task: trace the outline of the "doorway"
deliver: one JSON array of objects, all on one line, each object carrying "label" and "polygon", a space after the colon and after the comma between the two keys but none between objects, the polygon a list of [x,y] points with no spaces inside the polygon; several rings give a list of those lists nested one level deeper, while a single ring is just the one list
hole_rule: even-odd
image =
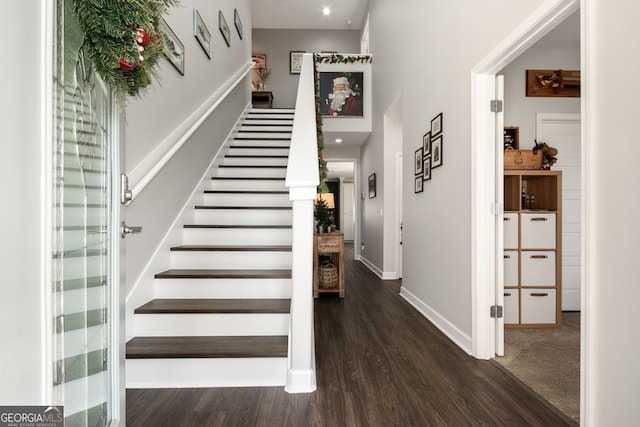
[{"label": "doorway", "polygon": [[[473,81],[472,124],[473,134],[472,149],[474,186],[473,195],[474,271],[473,299],[477,302],[474,308],[473,337],[473,351],[476,358],[493,359],[500,344],[500,320],[487,316],[488,308],[496,304],[496,296],[501,278],[500,267],[502,257],[501,244],[496,237],[502,235],[503,209],[499,184],[502,180],[502,162],[503,136],[496,124],[496,114],[487,107],[496,99],[496,76],[546,35],[578,10],[579,2],[575,0],[558,1],[553,4],[545,3],[519,27],[520,34],[514,33],[493,51],[473,69]],[[534,117],[528,120],[531,140],[536,138]],[[533,141],[527,140],[523,147],[533,146]],[[511,107],[505,101],[505,110]],[[506,119],[504,125],[512,125]]]}]

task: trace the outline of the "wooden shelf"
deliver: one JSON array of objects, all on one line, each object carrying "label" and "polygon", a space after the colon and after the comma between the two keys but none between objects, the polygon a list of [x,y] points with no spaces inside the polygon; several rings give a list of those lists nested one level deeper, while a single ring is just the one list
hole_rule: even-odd
[{"label": "wooden shelf", "polygon": [[[314,297],[318,297],[320,293],[338,293],[340,298],[344,298],[345,293],[344,282],[344,234],[339,231],[335,231],[328,233],[314,234],[313,273],[313,289]],[[319,258],[321,255],[330,257],[331,262],[338,268],[338,285],[330,288],[319,287]]]}]

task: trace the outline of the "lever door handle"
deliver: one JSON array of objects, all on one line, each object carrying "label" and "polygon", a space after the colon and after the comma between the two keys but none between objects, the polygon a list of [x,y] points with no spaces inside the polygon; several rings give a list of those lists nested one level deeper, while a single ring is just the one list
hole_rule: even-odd
[{"label": "lever door handle", "polygon": [[127,234],[139,234],[142,232],[143,228],[142,226],[127,226],[125,222],[121,222],[121,238],[125,238]]}]

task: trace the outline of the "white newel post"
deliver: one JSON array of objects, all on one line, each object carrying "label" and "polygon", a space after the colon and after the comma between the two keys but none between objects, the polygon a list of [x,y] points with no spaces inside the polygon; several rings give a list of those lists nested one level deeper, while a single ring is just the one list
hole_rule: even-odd
[{"label": "white newel post", "polygon": [[285,390],[290,393],[308,393],[316,390],[316,381],[314,327],[314,305],[312,289],[313,279],[313,206],[319,182],[315,98],[314,68],[312,54],[304,54],[299,83],[286,178],[286,185],[289,189],[290,199],[293,203],[292,240],[292,251],[293,255],[289,345],[289,364]]}]

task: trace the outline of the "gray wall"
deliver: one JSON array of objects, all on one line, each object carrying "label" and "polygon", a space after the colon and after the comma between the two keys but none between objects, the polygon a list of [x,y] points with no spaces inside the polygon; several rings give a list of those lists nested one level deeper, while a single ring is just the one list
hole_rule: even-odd
[{"label": "gray wall", "polygon": [[[198,109],[241,68],[250,62],[251,42],[251,9],[249,0],[236,1],[230,0],[219,1],[214,4],[207,0],[184,0],[180,7],[172,8],[166,21],[185,46],[185,75],[181,76],[168,61],[162,60],[160,70],[161,84],[156,85],[143,98],[132,100],[127,108],[126,142],[126,173],[142,169],[149,169],[159,157],[173,145],[185,130],[185,125],[198,119]],[[165,167],[126,210],[127,223],[144,227],[143,233],[126,239],[127,293],[141,281],[151,279],[141,276],[155,273],[145,271],[146,266],[217,152],[240,115],[250,102],[250,80],[248,76],[226,99],[188,140]],[[197,8],[211,34],[211,46],[212,58],[209,60],[193,35],[193,8]],[[231,46],[227,47],[218,29],[218,10],[222,10],[231,31]],[[238,9],[244,26],[243,37],[241,41],[234,25],[234,8]]]},{"label": "gray wall", "polygon": [[360,47],[360,31],[350,30],[283,30],[253,29],[253,39],[252,54],[267,54],[267,67],[273,71],[266,83],[266,90],[273,92],[275,108],[289,108],[295,105],[298,83],[298,74],[289,74],[290,51],[320,52],[325,51],[336,51],[340,53],[359,53]]}]

